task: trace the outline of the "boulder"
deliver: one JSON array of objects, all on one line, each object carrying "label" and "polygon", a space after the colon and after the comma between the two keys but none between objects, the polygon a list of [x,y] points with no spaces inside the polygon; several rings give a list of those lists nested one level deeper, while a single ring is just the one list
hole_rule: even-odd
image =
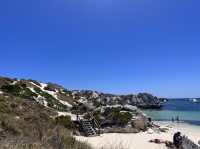
[{"label": "boulder", "polygon": [[140,131],[146,131],[148,126],[148,119],[145,117],[140,117],[136,119],[131,122],[132,127]]}]

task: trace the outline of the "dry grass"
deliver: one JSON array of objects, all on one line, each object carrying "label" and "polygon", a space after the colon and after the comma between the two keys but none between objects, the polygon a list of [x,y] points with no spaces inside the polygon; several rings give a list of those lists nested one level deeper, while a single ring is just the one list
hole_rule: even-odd
[{"label": "dry grass", "polygon": [[[0,101],[0,105],[7,105],[9,108],[9,112],[4,111],[0,111],[0,149],[91,149],[91,147],[84,143],[76,141],[74,137],[70,134],[73,133],[61,124],[63,123],[56,123],[54,119],[50,117],[54,114],[43,107],[39,105],[33,101],[21,99],[19,103],[17,98],[8,98]],[[15,104],[15,106],[11,105]]]},{"label": "dry grass", "polygon": [[26,134],[24,134],[7,136],[6,138],[0,141],[0,149],[90,149],[92,148],[88,145],[84,143],[78,141],[77,142],[73,136],[72,138],[71,132],[65,128],[61,126],[57,126],[50,128],[52,127],[47,126],[47,128],[43,128],[37,129],[39,128],[31,129],[30,127],[30,133],[34,133],[33,134],[29,134],[29,136],[22,136]]}]

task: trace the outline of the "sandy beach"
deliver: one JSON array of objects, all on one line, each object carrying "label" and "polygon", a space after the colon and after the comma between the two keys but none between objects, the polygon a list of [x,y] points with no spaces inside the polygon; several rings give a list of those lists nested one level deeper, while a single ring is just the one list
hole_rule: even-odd
[{"label": "sandy beach", "polygon": [[200,126],[190,125],[185,123],[181,123],[161,122],[155,122],[155,124],[157,124],[161,126],[161,128],[167,128],[170,130],[166,132],[159,132],[155,130],[150,130],[146,132],[142,132],[134,134],[118,134],[114,133],[106,134],[102,134],[101,136],[93,137],[87,137],[77,136],[76,139],[89,143],[93,147],[96,149],[100,149],[104,148],[109,149],[118,149],[123,146],[123,149],[134,149],[132,148],[139,149],[166,149],[165,145],[164,144],[160,144],[150,143],[149,140],[154,139],[160,139],[165,140],[172,141],[173,135],[175,132],[180,131],[182,134],[187,136],[196,143],[200,140]]}]

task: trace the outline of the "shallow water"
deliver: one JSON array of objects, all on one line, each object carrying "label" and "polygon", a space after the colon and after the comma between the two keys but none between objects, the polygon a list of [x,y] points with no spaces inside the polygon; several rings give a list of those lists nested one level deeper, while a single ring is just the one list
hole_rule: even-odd
[{"label": "shallow water", "polygon": [[153,120],[162,120],[166,121],[172,120],[172,118],[176,119],[177,115],[181,121],[187,122],[193,124],[200,125],[200,103],[194,103],[188,99],[169,99],[169,101],[168,102],[164,104],[163,108],[160,110],[144,110],[145,113],[149,116],[153,118]]}]

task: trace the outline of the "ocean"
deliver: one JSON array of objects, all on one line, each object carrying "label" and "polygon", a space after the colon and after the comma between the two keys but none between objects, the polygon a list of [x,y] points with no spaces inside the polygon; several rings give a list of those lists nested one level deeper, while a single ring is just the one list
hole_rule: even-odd
[{"label": "ocean", "polygon": [[[169,99],[169,101],[163,104],[165,105],[159,110],[144,110],[144,112],[154,120],[157,121],[170,121],[173,119],[171,118],[175,118],[178,116],[180,120],[181,121],[195,125],[200,125],[200,102],[198,103],[196,103],[192,101],[189,99]],[[200,100],[199,98],[198,100]]]}]

